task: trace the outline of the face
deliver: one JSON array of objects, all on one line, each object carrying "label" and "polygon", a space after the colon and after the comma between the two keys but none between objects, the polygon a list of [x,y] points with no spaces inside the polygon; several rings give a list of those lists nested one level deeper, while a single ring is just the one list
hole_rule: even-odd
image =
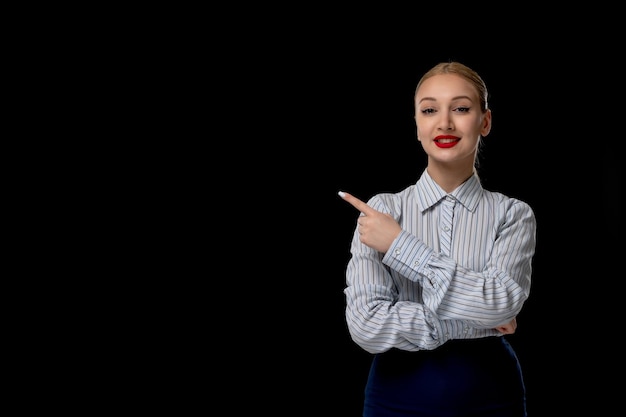
[{"label": "face", "polygon": [[470,83],[458,75],[450,74],[434,75],[424,81],[417,92],[415,100],[417,136],[428,156],[429,163],[450,164],[471,167],[474,163],[479,142],[480,136],[485,136],[489,133],[491,126],[491,113],[489,109],[485,114],[481,112],[478,92]]}]

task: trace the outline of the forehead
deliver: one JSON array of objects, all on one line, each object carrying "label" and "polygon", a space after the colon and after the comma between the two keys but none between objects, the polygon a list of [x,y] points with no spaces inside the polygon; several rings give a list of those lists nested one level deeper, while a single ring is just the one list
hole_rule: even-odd
[{"label": "forehead", "polygon": [[475,100],[478,100],[478,93],[473,85],[463,77],[455,74],[439,74],[424,80],[416,95],[416,99],[419,100],[426,97],[437,99],[448,99],[461,96],[467,96]]}]

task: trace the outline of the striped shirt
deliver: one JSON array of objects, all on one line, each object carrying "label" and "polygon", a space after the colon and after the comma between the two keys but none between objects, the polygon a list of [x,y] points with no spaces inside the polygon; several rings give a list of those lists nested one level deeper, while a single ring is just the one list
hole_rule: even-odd
[{"label": "striped shirt", "polygon": [[346,319],[349,332],[354,342],[370,353],[378,353],[394,348],[411,351],[433,349],[452,339],[465,339],[502,335],[494,327],[507,323],[519,313],[530,292],[532,261],[535,252],[536,222],[534,212],[527,203],[483,188],[476,173],[451,193],[447,193],[424,171],[417,183],[397,193],[377,194],[368,201],[369,206],[394,217],[403,229],[386,253],[380,253],[360,242],[358,231],[354,232],[350,248],[351,256],[346,268]]}]

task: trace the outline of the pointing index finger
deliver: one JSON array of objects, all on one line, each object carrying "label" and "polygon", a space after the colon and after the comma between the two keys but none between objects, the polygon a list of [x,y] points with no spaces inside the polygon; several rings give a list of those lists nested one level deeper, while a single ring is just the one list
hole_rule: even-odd
[{"label": "pointing index finger", "polygon": [[348,193],[340,191],[338,193],[340,197],[349,203],[354,207],[365,215],[372,214],[376,211],[364,202],[356,197]]}]

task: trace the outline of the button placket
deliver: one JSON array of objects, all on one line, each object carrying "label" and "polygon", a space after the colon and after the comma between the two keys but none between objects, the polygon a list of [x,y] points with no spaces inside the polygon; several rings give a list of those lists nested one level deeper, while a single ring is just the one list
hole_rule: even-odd
[{"label": "button placket", "polygon": [[450,255],[452,235],[453,217],[456,200],[454,197],[447,195],[442,203],[440,221],[440,252],[445,255]]}]

